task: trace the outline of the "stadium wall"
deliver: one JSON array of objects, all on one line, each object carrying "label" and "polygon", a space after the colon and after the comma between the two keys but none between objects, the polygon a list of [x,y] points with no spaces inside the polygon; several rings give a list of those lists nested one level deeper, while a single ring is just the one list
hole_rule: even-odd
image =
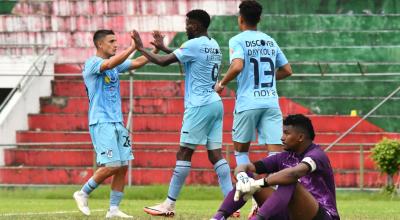
[{"label": "stadium wall", "polygon": [[[38,113],[40,109],[39,97],[51,95],[51,82],[54,78],[54,76],[47,76],[45,77],[35,77],[27,84],[25,86],[22,91],[18,91],[11,99],[4,109],[0,113],[0,144],[16,144],[16,130],[24,130],[28,129],[28,114]],[[15,68],[15,64],[16,62],[23,66],[27,67],[25,71],[17,73],[24,74],[32,63],[31,59],[24,57],[19,61],[9,62],[8,66],[2,62],[1,69],[10,69]],[[54,75],[54,56],[49,56],[46,61],[43,74],[50,75]],[[3,76],[0,81],[8,81],[16,84],[16,77],[5,77]],[[4,157],[3,152],[4,148],[0,147],[0,166],[4,165]],[[1,60],[8,59],[12,59],[3,57]]]}]

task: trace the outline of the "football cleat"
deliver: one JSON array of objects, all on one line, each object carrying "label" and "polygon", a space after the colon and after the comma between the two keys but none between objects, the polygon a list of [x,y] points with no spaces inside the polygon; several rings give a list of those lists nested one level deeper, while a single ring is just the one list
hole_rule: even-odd
[{"label": "football cleat", "polygon": [[88,206],[88,196],[83,193],[79,191],[76,191],[73,195],[73,197],[75,200],[79,210],[85,215],[88,216],[90,215],[90,210]]},{"label": "football cleat", "polygon": [[160,203],[162,204],[154,205],[156,206],[146,207],[144,208],[144,212],[145,212],[151,215],[156,216],[162,216],[171,217],[175,215],[175,206],[170,206],[164,203]]},{"label": "football cleat", "polygon": [[107,215],[106,213],[106,218],[115,218],[113,217],[122,218],[133,218],[133,216],[128,215],[118,209],[114,209],[112,210],[108,210]]},{"label": "football cleat", "polygon": [[233,218],[240,218],[240,210],[238,210],[234,212],[231,216]]}]

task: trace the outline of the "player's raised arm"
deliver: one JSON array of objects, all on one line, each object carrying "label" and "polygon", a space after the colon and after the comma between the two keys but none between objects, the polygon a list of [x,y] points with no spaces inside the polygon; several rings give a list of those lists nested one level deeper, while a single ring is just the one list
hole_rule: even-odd
[{"label": "player's raised arm", "polygon": [[[124,62],[135,49],[135,45],[133,39],[132,39],[131,44],[129,47],[120,53],[115,55],[108,59],[105,59],[100,68],[100,72],[102,72],[106,70],[111,69],[115,67]],[[107,47],[111,50],[115,51],[117,49],[117,45],[115,35],[107,35],[107,37],[102,38],[98,40],[94,39],[97,48],[102,47]],[[131,36],[132,38],[132,33],[131,32]]]},{"label": "player's raised arm", "polygon": [[173,52],[173,50],[167,47],[164,43],[164,37],[166,36],[162,35],[159,31],[155,31],[151,34],[153,35],[153,41],[151,42],[150,43],[158,49],[165,52],[165,53],[169,54]]},{"label": "player's raised arm", "polygon": [[[137,58],[133,60],[132,59],[132,63],[130,69],[137,69],[143,66],[149,62],[149,61],[145,56],[141,56]],[[163,42],[164,38],[165,37],[158,32],[156,33],[158,34],[157,36],[159,41]],[[161,49],[155,46],[155,47],[152,51],[152,53],[157,54]],[[153,31],[153,38],[155,33]],[[154,45],[152,42],[151,43]]]},{"label": "player's raised arm", "polygon": [[[143,56],[137,57],[138,58],[132,60],[131,66],[130,69],[137,69],[143,66],[149,62],[149,61],[146,57],[142,55]],[[152,53],[157,54],[159,51],[159,49],[155,48],[152,51]]]},{"label": "player's raised arm", "polygon": [[143,44],[139,34],[135,29],[133,32],[133,38],[135,42],[136,46],[136,49],[144,55],[149,61],[161,66],[166,66],[170,64],[178,61],[177,57],[172,53],[171,53],[167,55],[158,55],[146,50],[143,46]]}]

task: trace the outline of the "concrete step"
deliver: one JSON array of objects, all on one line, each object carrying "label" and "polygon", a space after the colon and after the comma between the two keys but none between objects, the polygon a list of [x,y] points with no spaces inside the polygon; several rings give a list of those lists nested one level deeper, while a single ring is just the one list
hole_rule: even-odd
[{"label": "concrete step", "polygon": [[[392,30],[387,31],[382,31],[293,31],[275,31],[267,32],[267,34],[276,39],[279,44],[282,48],[289,47],[320,47],[324,46],[328,47],[337,46],[371,46],[398,45],[400,40],[392,36],[398,35],[400,31]],[[92,40],[93,32],[87,31],[78,31],[74,32],[66,31],[44,31],[36,32],[17,31],[13,32],[0,32],[0,40],[9,42],[15,44],[46,44],[53,48],[91,48],[94,46]],[[172,42],[168,45],[171,47],[180,47],[183,42],[187,41],[187,35],[183,32],[176,32],[164,31],[166,43]],[[209,36],[213,38],[219,43],[221,47],[226,47],[230,38],[238,34],[236,31],[227,31],[223,32],[210,32]],[[121,49],[130,44],[131,40],[127,31],[115,32],[119,44]],[[140,34],[146,48],[152,46],[148,43],[153,40],[151,32],[145,32],[141,31]]]},{"label": "concrete step", "polygon": [[[304,30],[302,31],[269,31],[265,33],[274,38],[281,47],[289,46],[294,47],[318,47],[325,46],[329,47],[336,46],[367,46],[398,45],[400,41],[392,36],[400,34],[397,30],[381,31],[378,30],[374,31],[354,31],[350,30],[340,31],[312,31]],[[225,31],[223,32],[209,32],[209,36],[213,38],[223,46],[229,41],[228,40],[239,33],[236,31]],[[174,47],[179,47],[187,38],[186,34],[182,32],[178,32],[173,39],[169,46]]]},{"label": "concrete step", "polygon": [[44,31],[49,32],[66,32],[85,31],[93,32],[104,27],[111,29],[117,32],[128,32],[132,30],[132,27],[143,32],[150,32],[154,30],[177,32],[185,30],[185,16],[177,15],[124,15],[120,14],[116,15],[95,15],[61,16],[51,15],[45,16],[36,14],[34,15],[17,16],[13,15],[5,15],[0,17],[0,32],[40,32]]},{"label": "concrete step", "polygon": [[[57,48],[83,48],[80,50],[88,50],[93,52],[93,32],[89,31],[80,31],[72,32],[67,30],[65,31],[46,31],[30,32],[24,31],[2,32],[0,34],[0,41],[4,42],[8,42],[14,44],[45,44],[54,49]],[[119,45],[119,50],[123,50],[126,47],[130,45],[131,39],[127,30],[123,32],[115,32],[116,37]],[[152,32],[142,32],[141,30],[140,35],[145,47],[151,47],[149,42],[153,40]],[[165,38],[166,42],[168,42],[175,37],[176,32],[172,32],[164,31]]]},{"label": "concrete step", "polygon": [[[290,61],[291,62],[355,62],[353,63],[362,62],[389,62],[400,63],[400,47],[397,45],[375,46],[338,46],[328,47],[324,46],[318,47],[290,47],[290,45],[283,45],[281,48]],[[93,47],[61,47],[57,48],[49,48],[50,53],[63,57],[57,57],[56,62],[59,63],[83,63],[88,58],[94,55]],[[20,53],[25,54],[34,54],[33,49],[29,48],[20,49]],[[221,50],[222,54],[230,54],[227,45],[221,45]],[[0,48],[0,54],[6,54],[10,51],[4,48]],[[224,63],[229,63],[229,56],[223,56],[222,59]]]},{"label": "concrete step", "polygon": [[[168,97],[164,98],[146,97],[135,97],[133,101],[134,109],[134,113],[164,114],[176,114],[184,112],[184,102],[183,97]],[[41,113],[88,113],[88,99],[85,97],[56,97],[43,97],[40,99],[41,107]],[[311,113],[309,110],[282,96],[279,100],[281,110],[284,115],[296,113],[308,114]],[[225,114],[232,114],[234,110],[235,98],[231,97],[224,97],[223,100]],[[129,113],[129,98],[124,97],[122,100],[122,112]]]},{"label": "concrete step", "polygon": [[[135,81],[133,86],[134,90],[134,96],[147,97],[183,97],[184,93],[184,81],[174,81],[161,80],[157,81]],[[60,96],[87,97],[84,81],[80,80],[57,80],[52,82],[52,96]],[[129,97],[129,81],[122,80],[120,86],[121,96]],[[235,97],[234,92],[230,90],[223,90],[225,91],[220,95],[226,97]]]},{"label": "concrete step", "polygon": [[[390,92],[389,90],[390,86],[389,84],[385,89],[381,89],[381,97],[356,97],[358,96],[350,97],[311,97],[313,98],[305,97],[297,97],[292,99],[297,102],[303,104],[303,106],[311,106],[313,111],[319,114],[332,114],[345,115],[350,114],[351,110],[356,110],[359,115],[364,115],[380,103]],[[381,107],[374,112],[374,115],[398,115],[398,109],[400,109],[400,97],[396,97],[388,100]],[[370,87],[371,90],[377,90],[380,88],[373,89]],[[352,91],[355,92],[356,88]],[[351,91],[351,88],[347,89]]]},{"label": "concrete step", "polygon": [[[308,31],[345,31],[349,30],[358,31],[364,31],[368,30],[372,31],[389,30],[398,30],[400,25],[399,25],[400,15],[395,15],[381,16],[375,15],[371,16],[365,15],[352,15],[348,16],[342,15],[317,15],[313,14],[305,15],[298,14],[294,15],[281,14],[277,15],[264,15],[261,19],[258,29],[266,31],[292,31],[296,30],[301,31],[307,30]],[[209,31],[238,31],[237,18],[234,16],[217,16],[219,17],[214,17],[210,26]]]},{"label": "concrete step", "polygon": [[[49,167],[45,168],[41,167],[0,167],[0,183],[5,184],[83,184],[93,175],[93,169],[88,167]],[[169,184],[173,170],[169,168],[133,168],[132,173],[132,183],[136,185],[161,184]],[[186,184],[199,184],[216,185],[219,183],[215,173],[212,169],[192,169],[186,181]],[[358,187],[359,181],[359,177],[358,170],[335,170],[335,181],[337,187]],[[380,187],[385,184],[386,176],[377,171],[366,170],[364,174],[364,187]]]},{"label": "concrete step", "polygon": [[[321,67],[324,73],[356,73],[360,74],[360,68],[356,62],[352,63],[329,62],[325,63],[321,63],[320,66],[317,62],[305,63],[293,63],[293,61],[290,61],[293,70],[295,74],[300,73],[312,73],[321,74]],[[400,63],[384,63],[374,62],[372,63],[360,63],[364,73],[393,73],[400,72]],[[136,72],[141,73],[149,72],[158,73],[179,73],[180,71],[178,64],[172,64],[168,66],[164,67],[149,63],[143,67],[137,70]],[[55,64],[55,73],[75,73],[82,73],[83,65],[82,63],[70,63],[68,64]],[[222,73],[226,72],[229,67],[229,63],[225,62],[222,66]],[[66,78],[71,80],[71,77]],[[82,79],[80,76],[78,79]],[[154,79],[157,79],[155,76]],[[163,76],[156,76],[161,77]]]},{"label": "concrete step", "polygon": [[[87,14],[96,15],[167,15],[179,15],[184,16],[191,8],[201,8],[206,9],[211,14],[235,14],[237,7],[228,7],[237,4],[239,0],[197,1],[188,1],[152,0],[140,1],[118,0],[96,1],[82,1],[42,0],[40,1],[24,1],[18,2],[13,10],[14,14],[22,15],[41,14],[47,14],[62,16],[70,16],[81,15],[86,16]],[[211,3],[214,7],[208,7]]]},{"label": "concrete step", "polygon": [[[15,148],[17,149],[6,149],[5,154],[5,162],[7,166],[84,166],[92,166],[94,162],[94,155],[93,150],[85,149],[74,150],[68,149],[21,149]],[[144,168],[148,167],[155,168],[173,168],[175,165],[177,151],[175,146],[175,149],[153,150],[152,149],[146,150],[142,149],[134,151],[135,160],[133,162],[133,166],[137,168]],[[204,149],[200,149],[193,155],[192,168],[203,168],[212,169],[212,165],[208,160],[207,154]],[[259,152],[251,155],[252,160],[258,160],[265,156],[267,152]],[[236,165],[233,155],[230,157],[231,167],[237,166]]]},{"label": "concrete step", "polygon": [[[16,135],[17,143],[43,143],[66,142],[64,143],[73,142],[89,142],[90,148],[92,148],[90,143],[91,139],[88,131],[18,131]],[[384,137],[394,139],[400,139],[400,133],[375,132],[351,132],[338,143],[376,143],[383,139]],[[179,132],[164,132],[157,131],[153,132],[132,132],[134,145],[136,142],[159,143],[179,143]],[[337,139],[342,133],[316,133],[315,143],[331,143]],[[231,131],[223,132],[223,144],[231,144],[232,142]],[[78,145],[73,145],[69,144],[67,148],[82,148]],[[51,147],[57,147],[56,145]]]},{"label": "concrete step", "polygon": [[[338,62],[355,62],[353,63],[362,62],[385,62],[400,63],[400,46],[396,45],[374,46],[337,46],[328,47],[324,46],[312,47],[292,47],[289,45],[282,45],[281,49],[290,61],[291,62]],[[64,56],[56,59],[56,63],[83,63],[88,58],[94,55],[93,47],[62,47],[58,48],[50,48],[49,51],[54,54],[60,56]],[[224,63],[229,63],[229,50],[226,45],[221,45],[221,53],[227,55],[222,57]],[[29,48],[25,48],[20,50],[22,54],[33,54],[33,49]],[[10,51],[5,48],[0,48],[0,54],[6,54]]]},{"label": "concrete step", "polygon": [[[310,47],[311,46],[301,47],[293,47],[289,45],[281,45],[281,48],[290,62],[313,62],[317,61],[322,62],[387,62],[400,62],[400,47],[396,45],[378,46],[332,46],[328,47],[324,46]],[[229,54],[229,49],[225,46],[221,46],[221,50],[222,54]],[[228,63],[229,57],[227,56],[223,56],[223,61]]]},{"label": "concrete step", "polygon": [[[86,131],[88,128],[88,120],[86,114],[30,114],[28,118],[28,125],[30,130],[43,131],[64,131],[73,130]],[[179,131],[181,126],[182,114],[168,114],[164,115],[160,114],[135,114],[133,117],[134,131]],[[317,132],[342,132],[346,130],[356,123],[361,118],[357,117],[328,115],[323,116],[317,115],[310,115],[311,120],[313,121],[314,127]],[[380,132],[382,129],[364,120],[360,125],[353,130],[355,132]],[[226,115],[224,118],[224,123],[223,127],[224,131],[231,131],[232,125],[232,115]]]},{"label": "concrete step", "polygon": [[[61,166],[92,166],[95,162],[95,155],[92,149],[31,149],[15,148],[13,149],[5,149],[5,166],[37,166],[41,167],[54,166],[58,167]],[[177,148],[173,149],[153,150],[155,149],[140,149],[136,150],[134,146],[134,153],[135,159],[133,162],[133,166],[137,168],[144,168],[148,167],[155,168],[173,168],[175,164]],[[358,169],[360,166],[360,153],[352,151],[341,151],[337,152],[333,151],[328,153],[333,168],[338,169]],[[206,168],[211,169],[212,167],[208,159],[207,154],[204,148],[199,148],[192,157],[192,168]],[[370,156],[371,152],[366,152],[363,154],[364,158],[364,165],[365,169],[376,169],[376,166]],[[253,150],[250,154],[251,161],[256,161],[262,159],[267,155],[267,151]],[[230,167],[234,167],[237,165],[232,151],[228,160],[230,161]],[[224,156],[226,155],[224,151]]]}]

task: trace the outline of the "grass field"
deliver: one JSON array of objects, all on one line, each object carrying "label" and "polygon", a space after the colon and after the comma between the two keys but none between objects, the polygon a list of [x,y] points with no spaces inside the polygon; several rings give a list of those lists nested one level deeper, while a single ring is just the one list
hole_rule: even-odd
[{"label": "grass field", "polygon": [[[91,196],[89,203],[92,212],[92,216],[88,218],[82,216],[77,210],[74,202],[72,198],[72,193],[80,187],[78,186],[64,186],[66,187],[38,188],[14,188],[6,187],[0,188],[0,219],[92,219],[103,219],[108,207],[109,187],[105,186],[98,188]],[[338,190],[337,195],[338,208],[342,219],[383,219],[385,220],[400,219],[400,196],[389,197],[377,192],[369,192],[347,191]],[[187,219],[196,220],[209,219],[219,206],[222,196],[218,187],[190,186],[184,187],[177,205],[177,214],[174,219]],[[142,211],[142,207],[162,202],[167,192],[167,186],[135,186],[126,189],[124,200],[121,205],[121,209],[135,216],[135,219],[164,219],[149,216]],[[245,216],[250,208],[248,203],[242,210],[242,220]]]}]

